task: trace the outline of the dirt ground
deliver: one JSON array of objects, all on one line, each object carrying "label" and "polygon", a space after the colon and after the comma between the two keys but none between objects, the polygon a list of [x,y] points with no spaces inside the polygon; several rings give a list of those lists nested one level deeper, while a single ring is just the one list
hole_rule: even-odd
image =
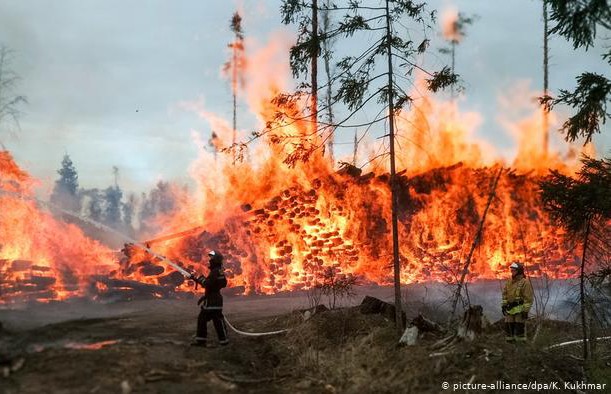
[{"label": "dirt ground", "polygon": [[[213,341],[210,348],[193,348],[188,345],[194,332],[197,312],[194,300],[154,300],[99,304],[77,301],[35,306],[19,310],[0,310],[0,320],[5,328],[0,331],[0,360],[24,358],[24,365],[5,377],[0,377],[0,393],[225,393],[337,393],[435,393],[444,392],[442,384],[495,382],[518,383],[558,381],[562,388],[564,382],[583,381],[584,375],[579,361],[580,347],[575,345],[547,351],[547,345],[579,337],[579,327],[567,322],[549,321],[544,324],[536,342],[519,346],[505,343],[501,325],[491,325],[477,341],[459,343],[439,356],[433,346],[442,336],[435,334],[423,335],[416,346],[402,347],[397,345],[398,336],[392,322],[380,315],[363,315],[348,302],[341,308],[316,314],[306,321],[298,310],[309,307],[306,294],[295,293],[268,297],[237,297],[226,299],[226,315],[235,326],[245,331],[268,331],[290,327],[289,333],[267,337],[244,337],[231,332],[229,345],[221,348]],[[590,382],[606,383],[607,390],[591,392],[611,392],[611,347],[608,343],[599,345],[599,359],[588,374]],[[372,288],[360,291],[384,299],[392,298],[392,288]],[[528,390],[490,390],[489,392],[528,392]],[[360,294],[351,301],[357,305],[362,298]]]}]

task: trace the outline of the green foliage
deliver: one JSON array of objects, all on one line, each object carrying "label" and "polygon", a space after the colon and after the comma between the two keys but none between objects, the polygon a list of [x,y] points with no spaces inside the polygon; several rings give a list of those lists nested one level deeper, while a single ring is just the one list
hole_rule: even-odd
[{"label": "green foliage", "polygon": [[61,168],[56,172],[61,176],[55,183],[50,199],[51,202],[61,208],[77,212],[80,210],[80,197],[78,194],[79,183],[78,185],[78,173],[73,163],[68,154],[65,154],[61,164]]},{"label": "green foliage", "polygon": [[230,24],[230,29],[236,36],[239,40],[243,40],[244,36],[243,35],[243,31],[241,25],[242,19],[238,12],[235,12],[232,17]]},{"label": "green foliage", "polygon": [[[369,102],[376,102],[394,109],[393,114],[412,102],[412,97],[405,92],[398,80],[409,80],[416,68],[428,74],[430,90],[437,91],[456,83],[457,77],[447,67],[437,72],[430,72],[417,65],[417,57],[426,51],[430,41],[426,36],[435,18],[435,12],[427,13],[423,2],[400,0],[381,1],[377,2],[354,0],[342,5],[330,1],[317,9],[331,16],[331,20],[324,32],[311,32],[312,3],[298,0],[283,0],[281,10],[283,24],[298,23],[298,42],[290,49],[290,64],[294,76],[299,77],[308,72],[312,58],[318,55],[325,42],[341,39],[345,42],[352,40],[358,45],[367,42],[369,46],[359,54],[346,56],[336,61],[336,72],[323,88],[329,85],[336,86],[335,92],[325,105],[344,104],[348,114],[331,124],[319,123],[321,130],[328,132],[329,128],[356,127],[346,123]],[[268,123],[265,132],[253,134],[255,138],[273,132],[270,140],[274,143],[281,143],[296,137],[274,132],[283,124],[294,122],[307,117],[297,111],[287,111],[283,108],[273,121]],[[304,149],[319,149],[323,144],[317,145],[315,136],[307,135],[300,143],[290,142],[293,150],[287,163],[293,164],[298,160],[307,160],[313,152],[295,152]],[[414,30],[422,31],[425,37],[417,42],[412,37],[416,34],[399,34],[396,27],[399,23],[402,27],[411,24]],[[389,117],[389,112],[381,109],[377,117],[368,123],[382,122]],[[307,84],[303,84],[293,97],[303,98],[306,93]],[[293,103],[283,95],[276,103]],[[327,51],[323,55],[330,58],[333,54]],[[471,18],[465,18],[464,24],[471,23]],[[320,105],[318,110],[327,110]]]},{"label": "green foliage", "polygon": [[542,200],[545,208],[549,213],[552,219],[567,229],[571,236],[582,237],[590,224],[611,219],[611,168],[611,159],[596,160],[585,156],[582,160],[583,166],[579,172],[577,179],[562,174],[555,170],[551,171],[550,175],[540,182]]},{"label": "green foliage", "polygon": [[[584,137],[587,144],[591,140],[593,135],[600,132],[600,126],[611,116],[607,111],[607,104],[611,99],[611,80],[600,74],[586,72],[577,77],[577,86],[574,91],[561,90],[558,98],[543,97],[539,100],[549,109],[558,104],[566,104],[577,109],[577,113],[566,121],[561,128],[568,141],[574,141],[580,137]],[[597,29],[602,28],[607,30],[611,29],[611,8],[606,0],[581,0],[577,1],[555,0],[546,0],[551,8],[551,20],[557,24],[549,32],[561,35],[573,43],[574,48],[585,47],[586,51],[593,44],[597,34]],[[611,51],[602,56],[611,67]]]},{"label": "green foliage", "polygon": [[437,92],[456,83],[457,83],[457,75],[453,73],[449,67],[444,67],[440,72],[434,72],[431,78],[426,79],[428,89],[433,92]]},{"label": "green foliage", "polygon": [[568,119],[562,126],[562,130],[566,135],[567,141],[574,141],[580,137],[585,137],[585,143],[591,141],[593,134],[600,132],[601,124],[605,123],[607,118],[611,116],[607,111],[607,105],[611,100],[611,80],[601,75],[594,73],[584,73],[577,78],[577,87],[573,92],[561,89],[559,97],[555,100],[554,104],[563,103],[577,109],[577,113]]},{"label": "green foliage", "polygon": [[86,216],[95,221],[100,222],[103,220],[103,197],[98,188],[83,190],[82,194],[87,197],[86,212],[85,211]]},{"label": "green foliage", "polygon": [[104,223],[112,227],[117,228],[121,226],[121,202],[123,195],[122,191],[117,185],[106,188],[104,192]]},{"label": "green foliage", "polygon": [[61,164],[61,168],[57,172],[61,177],[56,181],[55,188],[63,192],[73,196],[76,196],[78,188],[78,174],[74,165],[68,154],[65,154]]},{"label": "green foliage", "polygon": [[598,27],[602,27],[607,29],[611,29],[611,9],[608,0],[579,0],[575,1],[559,0],[546,0],[551,8],[551,20],[557,23],[550,31],[551,34],[558,34],[573,42],[574,49],[585,46],[587,50],[593,43],[596,36]]}]

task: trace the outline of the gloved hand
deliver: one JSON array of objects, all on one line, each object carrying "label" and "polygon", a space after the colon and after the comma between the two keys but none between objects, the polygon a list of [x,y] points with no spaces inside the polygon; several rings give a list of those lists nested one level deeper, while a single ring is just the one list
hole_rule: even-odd
[{"label": "gloved hand", "polygon": [[197,303],[198,307],[199,306],[205,301],[205,296],[201,296],[203,297],[200,297]]},{"label": "gloved hand", "polygon": [[521,315],[522,315],[522,319],[527,320],[528,318],[528,312],[522,312]]},{"label": "gloved hand", "polygon": [[508,312],[507,314],[507,305],[502,305],[501,309],[502,311],[503,316],[507,316]]}]

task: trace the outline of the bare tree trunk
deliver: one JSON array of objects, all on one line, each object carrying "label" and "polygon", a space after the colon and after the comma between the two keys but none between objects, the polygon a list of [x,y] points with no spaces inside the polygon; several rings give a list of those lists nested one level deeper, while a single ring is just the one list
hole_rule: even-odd
[{"label": "bare tree trunk", "polygon": [[589,241],[590,227],[590,220],[588,220],[586,225],[586,229],[584,237],[583,247],[582,258],[580,269],[580,294],[581,316],[582,323],[583,341],[583,357],[584,361],[587,360],[590,354],[589,349],[590,345],[588,341],[588,332],[586,310],[585,278],[585,271],[586,255]]},{"label": "bare tree trunk", "polygon": [[[323,39],[324,51],[324,57],[323,55],[325,72],[327,78],[326,97],[327,115],[329,127],[328,125],[327,146],[329,157],[329,161],[333,167],[334,161],[334,118],[332,104],[332,87],[331,83],[330,54],[330,50],[329,48],[330,44],[328,39]],[[325,33],[329,32],[330,23],[329,12],[325,11],[323,15],[323,28]],[[327,0],[325,3],[325,8],[330,8],[330,2]]]},{"label": "bare tree trunk", "polygon": [[403,333],[403,313],[401,297],[400,266],[398,231],[398,207],[395,159],[395,149],[394,138],[395,134],[394,125],[394,90],[391,39],[392,35],[391,31],[390,20],[389,0],[386,0],[386,39],[388,62],[388,95],[389,117],[390,160],[390,175],[391,197],[392,202],[391,209],[392,231],[393,262],[394,274],[394,282],[395,304],[396,312],[395,316],[396,324],[399,333]]},{"label": "bare tree trunk", "polygon": [[234,44],[233,53],[232,72],[233,110],[232,137],[232,141],[233,163],[235,164],[236,157],[235,156],[235,147],[237,135],[237,87],[238,81],[237,60],[237,49]]},{"label": "bare tree trunk", "polygon": [[358,148],[357,130],[355,129],[354,139],[353,154],[353,158],[352,165],[356,167],[357,158]]},{"label": "bare tree trunk", "polygon": [[[543,60],[543,95],[547,96],[548,94],[548,36],[549,38],[548,27],[547,0],[543,0],[543,10],[544,32],[543,49],[544,47]],[[543,122],[542,126],[543,130],[543,152],[546,157],[548,153],[549,135],[549,111],[543,105]]]},{"label": "bare tree trunk", "polygon": [[[317,69],[318,49],[313,55],[312,53],[311,66],[311,113],[312,135],[316,134],[317,128],[317,93],[318,89],[317,76],[318,74]],[[312,34],[313,40],[318,47],[318,13],[317,0],[312,0]]]},{"label": "bare tree trunk", "polygon": [[495,195],[495,191],[499,180],[504,168],[501,167],[495,179],[489,195],[487,203],[481,219],[474,239],[464,265],[453,299],[452,306],[452,310],[448,322],[452,321],[455,315],[457,304],[465,281],[475,248],[479,244],[486,216],[492,201]]},{"label": "bare tree trunk", "polygon": [[[455,51],[457,42],[454,40],[452,40],[451,45],[451,71],[453,75],[455,72]],[[451,93],[451,97],[453,101],[455,97],[454,84],[450,84]]]}]

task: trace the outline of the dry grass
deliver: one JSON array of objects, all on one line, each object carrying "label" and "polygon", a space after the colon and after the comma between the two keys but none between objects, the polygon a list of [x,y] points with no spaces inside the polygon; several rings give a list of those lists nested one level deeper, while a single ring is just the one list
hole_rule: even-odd
[{"label": "dry grass", "polygon": [[[472,377],[474,382],[493,382],[499,379],[509,383],[521,383],[535,380],[560,380],[573,381],[582,379],[580,363],[569,355],[579,355],[579,347],[545,352],[543,347],[568,339],[574,339],[580,329],[571,323],[549,321],[544,325],[538,342],[519,345],[505,343],[502,327],[499,323],[491,325],[477,341],[458,343],[451,353],[440,357],[430,357],[432,344],[440,338],[430,335],[421,339],[415,347],[397,347],[398,336],[392,322],[379,315],[362,315],[355,307],[328,311],[315,315],[307,322],[299,322],[295,315],[285,318],[298,323],[288,335],[274,339],[269,349],[278,357],[280,374],[291,374],[293,383],[298,381],[297,392],[391,393],[401,392],[434,393],[441,392],[441,382],[468,382]],[[611,369],[605,363],[598,363],[596,371],[597,379],[611,373]]]}]

